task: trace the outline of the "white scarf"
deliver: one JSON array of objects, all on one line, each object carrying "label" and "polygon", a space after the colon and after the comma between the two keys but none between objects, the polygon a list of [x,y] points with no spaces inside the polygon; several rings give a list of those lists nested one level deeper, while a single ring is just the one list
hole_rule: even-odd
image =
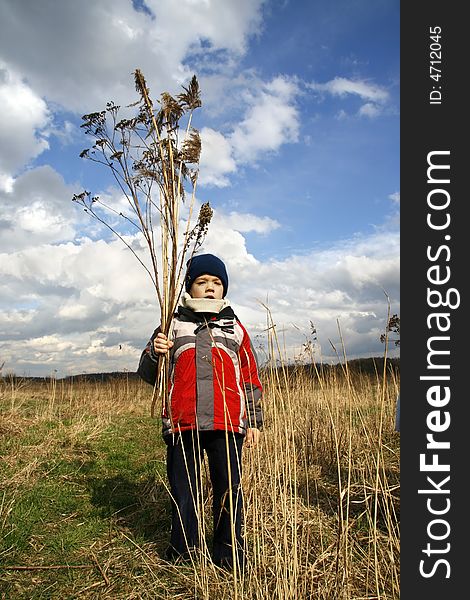
[{"label": "white scarf", "polygon": [[181,305],[197,313],[198,312],[212,313],[216,314],[226,307],[230,305],[230,301],[226,299],[196,298],[192,298],[188,292],[184,292],[181,298]]}]

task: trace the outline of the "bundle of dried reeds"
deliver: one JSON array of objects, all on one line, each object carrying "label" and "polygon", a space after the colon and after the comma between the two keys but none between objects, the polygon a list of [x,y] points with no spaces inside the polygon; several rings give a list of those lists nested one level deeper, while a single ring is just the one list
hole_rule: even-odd
[{"label": "bundle of dried reeds", "polygon": [[[200,91],[197,79],[194,75],[186,88],[175,97],[166,92],[162,92],[156,108],[142,71],[136,69],[134,77],[139,99],[127,108],[136,108],[134,117],[119,119],[120,107],[112,102],[107,103],[105,110],[84,115],[82,129],[96,141],[92,147],[82,151],[80,156],[106,166],[111,173],[128,202],[130,213],[126,214],[87,191],[74,195],[73,200],[83,206],[84,210],[112,231],[127,246],[147,272],[155,289],[160,311],[161,331],[168,335],[182,288],[182,273],[187,261],[203,242],[212,216],[212,209],[208,203],[202,204],[197,220],[192,222],[201,146],[200,134],[192,125],[193,111],[201,106]],[[116,216],[124,226],[131,226],[141,233],[145,241],[150,261],[149,266],[127,240],[115,222]],[[158,369],[157,383],[153,394],[151,411],[153,416],[157,396],[166,401],[168,357],[162,356]],[[187,215],[185,226],[179,212],[188,194],[185,186],[190,186],[190,199],[186,207]]]}]

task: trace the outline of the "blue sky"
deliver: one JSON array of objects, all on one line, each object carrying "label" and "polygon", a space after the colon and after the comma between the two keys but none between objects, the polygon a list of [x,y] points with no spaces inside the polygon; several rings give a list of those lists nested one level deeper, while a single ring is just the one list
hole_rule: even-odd
[{"label": "blue sky", "polygon": [[289,359],[299,358],[313,321],[317,329],[316,358],[328,362],[337,360],[330,343],[339,344],[339,325],[348,357],[383,355],[380,337],[386,322],[389,297],[392,313],[399,313],[399,216],[400,194],[399,151],[399,1],[337,1],[186,0],[110,1],[29,3],[3,0],[0,28],[0,291],[0,362],[5,370],[28,375],[68,374],[118,370],[135,370],[141,350],[158,321],[158,310],[147,276],[123,245],[94,223],[71,202],[71,196],[85,188],[120,202],[108,172],[77,156],[89,143],[80,127],[82,114],[102,109],[110,99],[123,106],[136,98],[131,72],[140,67],[155,98],[164,90],[176,95],[195,73],[202,89],[203,106],[194,115],[194,125],[202,132],[202,155],[196,202],[210,201],[215,215],[203,250],[218,254],[227,263],[230,279],[229,298],[261,350],[265,339],[266,313],[260,302],[268,302]]}]

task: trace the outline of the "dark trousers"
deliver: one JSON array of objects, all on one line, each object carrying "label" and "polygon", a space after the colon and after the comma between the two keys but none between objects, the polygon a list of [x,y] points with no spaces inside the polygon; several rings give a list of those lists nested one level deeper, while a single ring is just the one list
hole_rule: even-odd
[{"label": "dark trousers", "polygon": [[236,433],[221,431],[194,432],[189,431],[174,436],[169,442],[167,449],[167,472],[172,499],[172,526],[169,555],[174,557],[187,555],[188,550],[199,547],[199,520],[202,516],[200,491],[201,487],[201,464],[205,451],[207,455],[213,492],[213,560],[216,565],[233,568],[232,546],[234,541],[236,546],[235,554],[241,569],[244,561],[244,554],[242,532],[242,496],[240,484],[243,435]]}]

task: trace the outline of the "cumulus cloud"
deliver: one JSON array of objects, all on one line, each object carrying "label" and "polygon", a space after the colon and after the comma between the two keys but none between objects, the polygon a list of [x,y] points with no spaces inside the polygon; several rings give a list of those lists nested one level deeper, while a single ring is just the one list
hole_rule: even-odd
[{"label": "cumulus cloud", "polygon": [[202,147],[200,161],[200,173],[199,180],[202,185],[211,185],[219,187],[224,187],[229,186],[230,182],[227,176],[237,170],[236,163],[232,155],[232,148],[228,139],[223,136],[223,134],[210,128],[205,127],[201,131],[201,139]]},{"label": "cumulus cloud", "polygon": [[[52,364],[62,373],[80,370],[97,371],[121,369],[135,370],[142,347],[158,322],[158,308],[153,288],[144,270],[140,268],[131,253],[117,240],[111,243],[82,239],[80,243],[51,245],[0,255],[0,275],[4,283],[1,301],[6,308],[0,317],[0,335],[3,341],[2,360],[30,372],[45,374]],[[364,355],[364,350],[377,354],[381,353],[380,332],[384,329],[387,310],[385,291],[396,309],[398,301],[399,262],[397,257],[398,235],[382,233],[343,242],[335,247],[281,260],[261,261],[248,252],[244,237],[235,227],[241,228],[246,216],[231,213],[228,220],[214,220],[201,252],[214,252],[226,262],[229,273],[229,297],[237,313],[259,344],[265,343],[267,314],[263,302],[269,308],[291,358],[299,352],[312,321],[317,328],[319,344],[317,348],[325,360],[334,360],[328,340],[338,343],[338,320],[341,325],[349,357]],[[269,220],[260,219],[252,228],[262,234],[275,225]],[[29,340],[26,345],[17,346],[16,339]]]},{"label": "cumulus cloud", "polygon": [[[203,75],[208,70],[201,64],[202,78],[208,82],[208,108],[232,102],[237,108],[235,121],[223,135],[211,127],[203,128],[200,184],[221,187],[230,185],[230,177],[242,163],[256,162],[265,152],[276,152],[282,144],[298,140],[298,114],[294,104],[297,87],[293,80],[280,76],[266,83],[249,71],[230,78],[227,73],[246,50],[249,38],[260,31],[264,0],[221,1],[213,3],[202,0],[185,0],[175,3],[170,0],[149,0],[140,11],[128,0],[117,0],[111,4],[103,0],[98,0],[84,7],[72,0],[43,4],[37,10],[12,0],[6,0],[7,6],[0,24],[0,51],[4,61],[4,72],[10,78],[4,86],[6,96],[11,99],[11,113],[4,117],[4,127],[16,121],[15,126],[8,135],[18,152],[5,151],[5,166],[0,162],[0,186],[11,190],[13,169],[47,148],[46,131],[66,144],[77,137],[76,127],[66,118],[61,128],[51,124],[47,103],[79,114],[101,109],[110,99],[124,106],[137,99],[131,80],[133,72],[138,66],[144,73],[154,96],[164,90],[174,93],[192,74],[189,64],[197,66],[202,59],[213,68],[226,67],[224,76]],[[11,74],[18,72],[28,85]],[[26,106],[30,114],[22,111]]]},{"label": "cumulus cloud", "polygon": [[299,90],[298,84],[292,79],[279,76],[265,83],[253,77],[249,86],[240,92],[241,102],[239,103],[244,109],[240,122],[235,125],[225,135],[210,128],[205,128],[201,131],[202,145],[200,179],[202,184],[224,187],[230,184],[228,175],[236,171],[241,165],[254,164],[267,154],[277,152],[284,143],[296,143],[299,139],[300,119],[295,103]]},{"label": "cumulus cloud", "polygon": [[[26,234],[42,241],[39,245],[23,244],[0,255],[0,274],[3,284],[0,296],[0,339],[2,343],[2,359],[21,373],[47,375],[52,367],[62,375],[72,373],[136,369],[140,353],[148,337],[160,321],[155,291],[147,274],[119,239],[107,240],[75,237],[73,242],[49,241],[39,226],[38,231]],[[338,329],[339,323],[349,357],[381,354],[380,335],[384,328],[387,310],[386,296],[390,297],[395,311],[399,302],[399,241],[397,232],[383,230],[371,236],[358,236],[329,248],[278,260],[259,260],[248,251],[244,233],[267,235],[281,226],[275,219],[220,209],[214,210],[214,216],[201,252],[212,252],[225,260],[229,273],[229,297],[238,316],[243,320],[263,354],[266,347],[267,306],[280,334],[288,357],[298,356],[310,330],[310,321],[317,327],[316,357],[326,361],[336,361],[330,342],[340,345]],[[59,191],[63,184],[51,168],[43,168],[37,172],[31,171],[23,177],[44,177],[44,185],[55,181]],[[145,247],[138,234],[125,237],[143,261],[147,261]],[[59,198],[52,193],[51,202],[59,203]]]},{"label": "cumulus cloud", "polygon": [[[266,154],[277,153],[285,143],[297,143],[300,135],[300,115],[297,101],[302,85],[296,78],[280,75],[264,82],[254,70],[235,71],[234,67],[246,51],[249,39],[260,31],[264,0],[180,0],[147,0],[139,5],[129,0],[81,2],[71,1],[31,3],[3,0],[0,27],[0,104],[0,133],[3,142],[0,151],[0,322],[1,362],[18,373],[41,375],[136,369],[140,352],[160,319],[156,293],[146,272],[120,240],[103,235],[102,227],[79,212],[70,199],[83,186],[69,184],[52,166],[35,166],[33,160],[46,151],[53,139],[63,145],[78,141],[77,115],[102,108],[109,99],[124,105],[136,99],[131,80],[135,67],[144,71],[152,93],[177,90],[193,74],[192,67],[200,66],[207,88],[207,105],[213,120],[201,127],[202,149],[199,184],[226,188],[239,168],[257,164]],[[217,208],[202,251],[213,252],[226,261],[230,279],[229,299],[257,343],[264,344],[267,316],[263,303],[269,307],[289,357],[295,356],[310,329],[310,320],[318,327],[319,351],[326,361],[333,358],[328,340],[338,343],[337,321],[341,323],[349,356],[381,353],[380,337],[387,313],[384,291],[391,297],[395,311],[398,300],[398,234],[383,227],[372,236],[356,237],[329,248],[275,260],[260,260],[248,250],[245,234],[267,236],[281,227],[277,220],[244,207],[238,212]],[[359,114],[371,117],[380,113],[388,98],[386,90],[367,81],[336,78],[324,84],[310,84],[311,91],[337,98],[356,97],[362,102]],[[127,206],[122,194],[111,188],[103,190],[101,198],[126,212]],[[148,261],[141,237],[126,231],[126,240],[143,261]],[[390,194],[390,200],[398,205],[399,194]],[[60,110],[62,126],[53,121]]]},{"label": "cumulus cloud", "polygon": [[61,175],[47,165],[26,171],[10,183],[9,189],[0,193],[0,239],[3,247],[11,250],[28,247],[35,247],[44,243],[52,243],[72,239],[75,233],[75,213],[71,200],[73,193],[71,186],[66,185]]},{"label": "cumulus cloud", "polygon": [[2,109],[0,113],[0,135],[2,142],[0,149],[0,189],[11,190],[13,179],[18,170],[49,147],[48,141],[45,135],[46,129],[50,123],[51,115],[44,100],[40,97],[12,70],[8,68],[0,60],[0,105]]},{"label": "cumulus cloud", "polygon": [[[142,341],[148,334],[146,326],[135,327],[136,315],[145,308],[149,330],[157,320],[155,295],[149,278],[126,247],[118,240],[108,243],[102,240],[93,241],[85,238],[72,243],[58,244],[44,244],[37,248],[27,248],[14,252],[0,254],[0,275],[4,284],[1,297],[0,337],[3,341],[2,354],[7,365],[15,364],[47,374],[48,365],[53,361],[57,369],[65,369],[68,363],[78,369],[90,370],[91,364],[89,357],[83,364],[80,357],[94,354],[95,370],[100,370],[100,347],[107,359],[102,364],[108,364],[110,353],[118,344],[125,345],[134,358]],[[49,344],[43,344],[43,340],[55,340],[68,346],[64,355]],[[17,339],[27,340],[20,348],[16,343]]]},{"label": "cumulus cloud", "polygon": [[171,39],[177,31],[180,38],[180,43],[184,44],[183,53],[191,45],[196,46],[195,50],[200,47],[200,41],[206,41],[204,52],[224,48],[236,53],[241,54],[245,53],[248,36],[257,32],[261,24],[261,15],[260,10],[264,0],[241,0],[235,3],[225,0],[215,3],[208,0],[184,0],[177,5],[171,0],[147,0],[147,6],[155,13],[157,30],[166,46],[171,47],[175,42]]},{"label": "cumulus cloud", "polygon": [[134,69],[141,68],[150,83],[158,88],[171,90],[192,75],[185,61],[188,55],[204,47],[205,54],[222,50],[241,56],[245,50],[248,38],[259,30],[263,0],[222,1],[213,3],[202,0],[182,0],[176,3],[171,0],[148,0],[145,4],[148,10],[136,10],[130,0],[98,0],[84,5],[74,0],[36,4],[4,0],[0,25],[0,51],[6,63],[23,73],[36,93],[71,110],[82,112],[100,109],[109,99],[128,104],[135,99],[129,80]]},{"label": "cumulus cloud", "polygon": [[231,135],[230,139],[237,161],[241,163],[247,163],[251,161],[256,161],[261,153],[277,151],[281,145],[287,142],[297,142],[299,133],[299,114],[294,104],[294,100],[298,92],[298,88],[295,82],[285,77],[279,76],[263,86],[255,96],[247,99],[247,102],[250,106],[243,120],[237,126]]},{"label": "cumulus cloud", "polygon": [[[230,296],[238,314],[247,324],[259,341],[266,338],[267,313],[262,304],[267,305],[285,344],[287,355],[291,358],[298,353],[310,330],[310,320],[315,324],[318,334],[318,351],[327,362],[336,360],[328,340],[341,346],[338,329],[338,322],[342,330],[348,356],[380,355],[383,351],[379,336],[384,330],[387,313],[387,295],[391,300],[394,311],[399,312],[399,263],[398,254],[399,240],[397,232],[382,232],[369,236],[344,241],[329,249],[314,251],[304,255],[296,255],[280,260],[260,261],[248,253],[242,237],[237,239],[233,231],[230,237],[225,230],[221,232],[213,231],[205,246],[205,250],[216,253],[223,257],[229,267],[230,279]],[[226,238],[231,248],[224,254]]]},{"label": "cumulus cloud", "polygon": [[221,214],[216,210],[213,221],[216,224],[223,223],[227,229],[233,229],[242,233],[253,232],[261,234],[267,234],[281,226],[279,222],[269,217],[261,217],[248,213],[241,213],[232,211],[227,215]]}]

